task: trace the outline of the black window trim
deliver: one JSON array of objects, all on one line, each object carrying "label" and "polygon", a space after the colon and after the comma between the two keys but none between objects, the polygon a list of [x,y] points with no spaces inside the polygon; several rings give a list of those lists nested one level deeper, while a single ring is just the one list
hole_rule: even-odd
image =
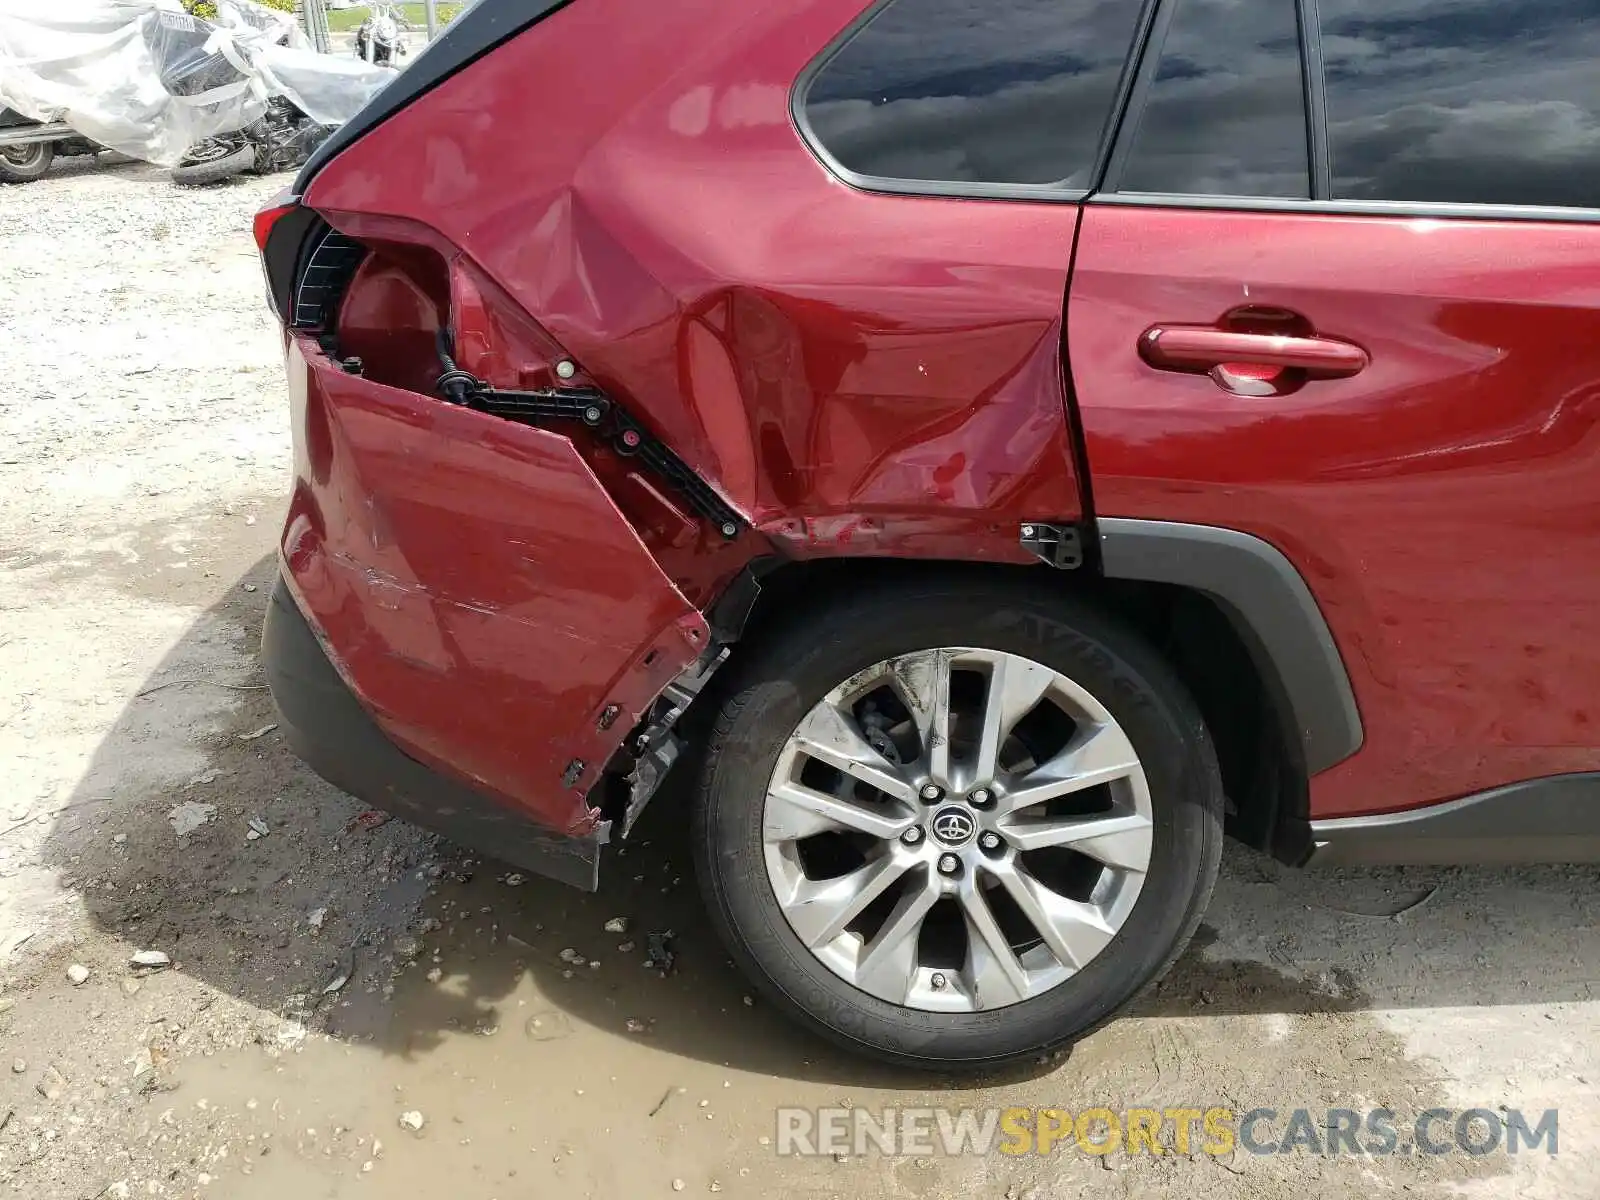
[{"label": "black window trim", "polygon": [[[1136,77],[1128,96],[1126,109],[1117,123],[1117,136],[1104,172],[1088,201],[1128,195],[1149,196],[1153,193],[1121,192],[1120,187],[1161,62],[1162,53],[1175,15],[1183,0],[1158,0],[1158,10],[1138,64]],[[1319,135],[1314,126],[1311,97],[1320,91],[1320,81],[1313,85],[1309,67],[1314,57],[1320,75],[1321,54],[1319,41],[1314,51],[1307,46],[1309,32],[1315,30],[1314,13],[1309,23],[1305,12],[1316,0],[1293,0],[1296,5],[1303,71],[1302,86],[1307,125],[1308,179],[1312,197],[1317,197],[1317,160]],[[1174,200],[1211,200],[1217,197],[1162,193],[1162,197]],[[1306,199],[1262,198],[1295,205],[1305,205]],[[1321,148],[1326,172],[1326,144]],[[1320,141],[1326,142],[1324,122]]]},{"label": "black window trim", "polygon": [[1082,199],[1084,203],[1139,207],[1403,218],[1577,223],[1600,223],[1600,207],[1333,199],[1320,16],[1316,0],[1295,0],[1300,28],[1313,199],[1133,192],[1117,190],[1146,103],[1167,31],[1180,0],[1161,0],[1122,118],[1116,122],[1117,134],[1101,184]]},{"label": "black window trim", "polygon": [[1162,0],[1141,0],[1141,9],[1101,135],[1087,188],[1066,188],[1053,184],[992,184],[961,181],[909,180],[859,174],[842,165],[826,148],[813,129],[805,113],[806,99],[813,81],[854,36],[895,0],[875,0],[827,45],[798,76],[790,91],[790,118],[804,145],[827,171],[848,185],[867,192],[953,198],[1023,200],[1079,204],[1091,197],[1106,168],[1125,113],[1131,109],[1130,96],[1157,9],[1168,7]]},{"label": "black window trim", "polygon": [[1305,92],[1304,107],[1307,123],[1308,151],[1310,170],[1310,197],[1312,201],[1326,201],[1332,197],[1331,162],[1326,105],[1325,71],[1318,0],[1297,0],[1296,7],[1300,38]]}]

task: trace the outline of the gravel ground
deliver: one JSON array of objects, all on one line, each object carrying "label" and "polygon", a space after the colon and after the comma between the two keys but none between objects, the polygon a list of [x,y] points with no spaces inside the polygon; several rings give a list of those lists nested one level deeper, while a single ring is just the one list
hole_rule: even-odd
[{"label": "gravel ground", "polygon": [[[0,496],[0,1074],[0,1192],[44,1200],[114,1196],[635,1196],[719,1192],[732,1196],[1051,1197],[1594,1196],[1600,1016],[1596,870],[1293,873],[1234,850],[1197,945],[1138,1009],[1056,1061],[975,1085],[887,1072],[829,1052],[755,1004],[711,940],[687,874],[677,806],[664,795],[593,897],[476,862],[398,822],[378,823],[296,763],[279,740],[254,656],[289,452],[277,339],[266,315],[247,219],[282,179],[185,192],[143,165],[66,163],[39,184],[0,190]],[[1560,1154],[1368,1158],[1234,1155],[779,1158],[770,1144],[778,1105],[1322,1108],[1560,1107]],[[672,928],[679,964],[670,976],[640,969],[646,932]],[[140,951],[163,952],[171,966],[131,967]],[[616,915],[634,922],[626,936],[602,929]],[[1382,916],[1426,895],[1426,903],[1396,920]]]}]

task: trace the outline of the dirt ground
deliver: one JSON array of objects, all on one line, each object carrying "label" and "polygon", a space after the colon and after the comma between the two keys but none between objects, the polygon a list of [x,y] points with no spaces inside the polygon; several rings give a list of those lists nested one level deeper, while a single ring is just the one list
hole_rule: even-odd
[{"label": "dirt ground", "polygon": [[[278,349],[265,309],[247,216],[283,179],[181,193],[152,167],[66,163],[40,183],[0,191],[0,869],[0,1193],[45,1200],[111,1197],[632,1197],[719,1192],[730,1197],[1149,1197],[1592,1196],[1599,1193],[1600,873],[1590,868],[1294,873],[1233,847],[1200,938],[1174,973],[1133,1012],[1057,1060],[976,1084],[889,1072],[830,1051],[755,1004],[713,940],[698,905],[673,797],[658,798],[637,837],[609,861],[598,896],[510,874],[394,821],[370,828],[359,806],[302,768],[280,741],[255,656],[290,454]],[[1560,1154],[1423,1157],[1187,1155],[779,1158],[772,1143],[778,1106],[1310,1107],[1560,1109]],[[673,930],[674,973],[643,969],[646,933]],[[130,968],[138,951],[164,951],[170,969]],[[1425,895],[1427,902],[1396,920],[1383,916]]]}]

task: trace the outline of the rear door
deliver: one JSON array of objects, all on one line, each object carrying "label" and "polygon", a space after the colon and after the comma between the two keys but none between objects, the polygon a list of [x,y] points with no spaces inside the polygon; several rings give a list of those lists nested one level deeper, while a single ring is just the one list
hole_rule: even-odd
[{"label": "rear door", "polygon": [[1084,207],[1068,311],[1068,348],[1098,514],[1226,526],[1266,538],[1298,565],[1327,617],[1351,673],[1367,736],[1361,752],[1313,780],[1313,817],[1388,810],[1536,776],[1600,768],[1600,433],[1600,29],[1587,2],[1542,0],[1163,0],[1100,193]]}]

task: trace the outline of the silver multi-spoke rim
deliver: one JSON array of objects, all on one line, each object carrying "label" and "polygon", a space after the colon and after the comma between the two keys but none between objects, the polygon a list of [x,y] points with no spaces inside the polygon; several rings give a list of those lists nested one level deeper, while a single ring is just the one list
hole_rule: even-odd
[{"label": "silver multi-spoke rim", "polygon": [[1062,984],[1102,952],[1130,916],[1151,863],[1152,825],[1148,784],[1132,743],[1107,709],[1073,679],[1020,655],[974,648],[938,648],[889,659],[847,679],[809,712],[783,746],[765,799],[762,837],[769,880],[790,926],[812,953],[840,978],[883,1000],[917,1009],[946,1012],[989,1010],[1031,999]]}]

